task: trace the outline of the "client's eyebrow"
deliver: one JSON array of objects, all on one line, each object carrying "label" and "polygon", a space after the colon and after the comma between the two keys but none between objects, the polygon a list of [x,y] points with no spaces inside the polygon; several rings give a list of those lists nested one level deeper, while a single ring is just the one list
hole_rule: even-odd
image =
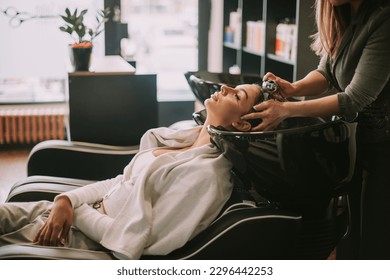
[{"label": "client's eyebrow", "polygon": [[247,100],[248,100],[249,96],[248,98],[248,94],[247,91],[243,88],[239,88],[239,90],[243,91],[245,95]]}]

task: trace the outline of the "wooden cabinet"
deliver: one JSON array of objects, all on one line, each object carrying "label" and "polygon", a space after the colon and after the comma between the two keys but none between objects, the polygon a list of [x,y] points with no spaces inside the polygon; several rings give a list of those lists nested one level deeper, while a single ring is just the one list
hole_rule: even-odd
[{"label": "wooden cabinet", "polygon": [[[256,73],[262,76],[267,72],[273,72],[279,76],[290,81],[294,81],[303,77],[309,72],[317,67],[319,59],[310,48],[312,40],[310,36],[316,32],[315,24],[314,5],[315,0],[224,0],[223,23],[224,30],[223,49],[223,72],[229,72],[229,70],[239,69],[240,73]],[[289,48],[289,55],[281,55],[276,49],[280,50],[281,45],[277,45],[277,30],[280,23],[289,23],[289,26],[295,27],[295,33],[292,33]],[[257,32],[253,33],[253,27],[255,24],[257,28]]]}]

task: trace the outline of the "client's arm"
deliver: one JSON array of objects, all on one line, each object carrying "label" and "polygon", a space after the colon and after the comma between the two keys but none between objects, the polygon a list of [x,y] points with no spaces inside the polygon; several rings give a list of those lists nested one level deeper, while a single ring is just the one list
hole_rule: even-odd
[{"label": "client's arm", "polygon": [[92,204],[101,200],[108,191],[122,180],[123,175],[119,175],[112,179],[105,180],[90,184],[89,185],[72,190],[59,195],[55,199],[56,202],[59,197],[67,196],[70,201],[73,208],[76,208],[85,203],[88,204]]},{"label": "client's arm", "polygon": [[[66,243],[68,234],[73,221],[74,214],[73,209],[83,205],[87,206],[89,204],[94,203],[102,199],[105,194],[117,183],[122,179],[122,175],[120,175],[115,178],[94,183],[56,196],[53,207],[45,224],[40,229],[35,237],[34,242],[40,245],[49,246],[57,246],[59,241],[62,245]],[[82,212],[79,210],[74,211],[77,213]],[[98,212],[92,208],[96,214]],[[102,216],[99,212],[100,217]],[[85,207],[83,207],[84,211]]]}]

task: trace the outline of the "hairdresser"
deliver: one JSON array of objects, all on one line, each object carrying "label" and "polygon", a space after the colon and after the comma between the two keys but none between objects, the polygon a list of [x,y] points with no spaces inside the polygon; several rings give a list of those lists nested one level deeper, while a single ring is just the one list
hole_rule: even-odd
[{"label": "hairdresser", "polygon": [[302,79],[292,83],[284,80],[272,73],[268,73],[262,78],[265,80],[274,79],[279,86],[279,94],[285,98],[301,96],[315,96],[328,92],[329,94],[300,102],[280,102],[272,99],[254,106],[256,112],[243,116],[243,119],[261,118],[263,122],[252,130],[274,130],[280,122],[289,117],[305,116],[310,117],[322,117],[336,115],[354,117],[357,122],[357,151],[358,161],[354,183],[351,189],[350,199],[352,216],[351,230],[348,236],[337,249],[337,259],[390,259],[390,81],[390,0],[315,0],[316,20],[318,31],[313,38],[312,48],[321,58],[318,68]]}]

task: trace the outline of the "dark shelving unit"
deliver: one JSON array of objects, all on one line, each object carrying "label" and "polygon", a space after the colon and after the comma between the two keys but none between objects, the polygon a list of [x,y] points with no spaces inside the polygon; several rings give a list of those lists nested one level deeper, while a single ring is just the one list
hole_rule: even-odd
[{"label": "dark shelving unit", "polygon": [[[313,8],[315,0],[224,0],[223,27],[225,32],[225,27],[229,25],[230,15],[231,12],[239,12],[241,19],[241,38],[240,42],[235,44],[223,42],[223,63],[222,68],[224,72],[228,72],[231,66],[236,65],[241,69],[241,73],[253,73],[263,75],[267,72],[273,72],[277,75],[290,81],[294,81],[302,78],[309,72],[317,67],[319,59],[310,49],[311,37],[315,32],[315,17]],[[282,21],[287,18],[297,25],[296,44],[296,56],[289,60],[275,54],[276,26]],[[264,44],[264,52],[254,51],[246,46],[247,21],[258,21],[260,20],[264,22],[265,28],[263,36]]]}]

